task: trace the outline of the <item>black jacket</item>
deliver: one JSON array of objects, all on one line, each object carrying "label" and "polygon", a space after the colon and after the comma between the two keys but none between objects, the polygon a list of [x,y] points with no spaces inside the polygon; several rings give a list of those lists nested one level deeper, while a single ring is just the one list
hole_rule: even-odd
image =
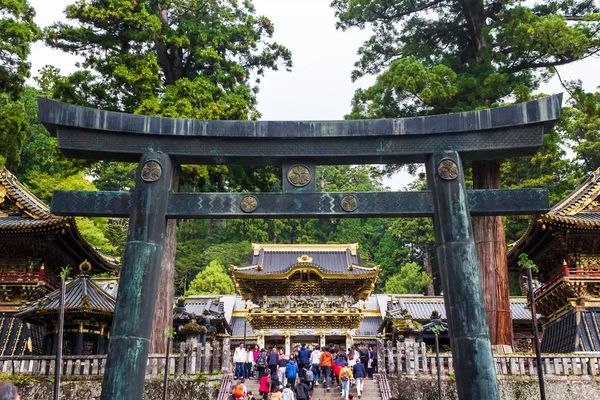
[{"label": "black jacket", "polygon": [[295,391],[297,396],[297,400],[306,400],[308,399],[309,387],[303,382],[302,382],[295,386]]}]

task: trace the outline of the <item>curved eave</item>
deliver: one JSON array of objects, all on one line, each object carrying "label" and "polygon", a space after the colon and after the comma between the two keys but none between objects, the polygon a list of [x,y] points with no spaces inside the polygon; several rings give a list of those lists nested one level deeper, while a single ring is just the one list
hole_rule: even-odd
[{"label": "curved eave", "polygon": [[534,261],[537,256],[537,250],[543,247],[545,243],[555,240],[553,232],[557,230],[568,231],[600,231],[600,224],[596,223],[586,223],[573,217],[567,217],[545,214],[547,215],[538,215],[533,217],[525,233],[515,242],[507,253],[507,256],[509,268],[517,268],[518,256],[523,253],[528,254]]},{"label": "curved eave", "polygon": [[318,266],[311,264],[297,264],[284,271],[275,273],[269,273],[265,272],[259,273],[248,273],[248,268],[242,267],[239,268],[235,267],[232,270],[232,274],[235,279],[250,280],[261,280],[284,279],[288,279],[296,273],[300,271],[308,271],[316,273],[320,278],[337,280],[341,279],[346,280],[379,278],[380,270],[380,266],[374,267],[350,266],[356,269],[360,268],[362,272],[358,273],[354,272],[343,273],[339,272],[333,273],[324,270]]},{"label": "curved eave", "polygon": [[176,136],[262,138],[288,138],[376,136],[421,135],[427,134],[472,132],[506,128],[533,124],[546,123],[550,126],[560,117],[562,93],[524,103],[520,103],[498,108],[440,115],[394,119],[324,121],[224,121],[171,118],[128,114],[78,106],[39,97],[38,101],[40,121],[55,135],[57,127],[78,128],[110,132]]}]

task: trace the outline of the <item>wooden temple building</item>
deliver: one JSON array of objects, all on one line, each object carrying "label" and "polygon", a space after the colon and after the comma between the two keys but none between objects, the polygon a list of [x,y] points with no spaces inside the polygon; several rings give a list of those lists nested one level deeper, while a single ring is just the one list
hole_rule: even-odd
[{"label": "wooden temple building", "polygon": [[[239,340],[241,335],[255,337],[261,346],[279,345],[289,352],[295,343],[311,343],[323,345],[327,343],[351,343],[353,337],[358,333],[366,315],[364,303],[372,293],[380,274],[380,268],[362,265],[357,244],[297,245],[253,244],[249,266],[232,266],[232,273],[236,289],[240,297],[237,304],[244,307],[233,311],[232,328],[235,339]],[[238,326],[243,322],[243,327]]]},{"label": "wooden temple building", "polygon": [[[65,284],[65,299],[63,349],[63,354],[70,355],[82,355],[102,354],[106,353],[116,301],[114,297],[101,288],[90,276],[91,264],[85,260],[80,266],[80,275]],[[28,324],[42,326],[44,334],[42,354],[56,354],[59,340],[58,329],[58,316],[60,308],[60,290],[57,290],[32,302],[14,316]]]},{"label": "wooden temple building", "polygon": [[[430,323],[434,312],[439,313],[439,319],[443,322],[447,322],[444,300],[442,296],[407,295],[390,295],[382,322],[378,328],[378,332],[386,341],[390,340],[394,343],[399,342],[425,342],[428,346],[432,346],[435,340],[434,333],[422,327]],[[533,352],[533,336],[531,320],[531,314],[526,298],[521,296],[512,296],[510,300],[510,308],[512,320],[514,342],[513,349],[517,352]],[[448,330],[443,330],[439,336],[440,345],[450,347]]]},{"label": "wooden temple building", "polygon": [[56,216],[50,213],[49,208],[21,184],[13,174],[6,169],[0,169],[0,355],[42,354],[44,347],[44,337],[51,334],[41,327],[14,317],[24,303],[38,301],[57,289],[61,269],[67,266],[76,267],[87,259],[93,273],[115,270],[118,266],[118,259],[104,255],[82,237],[73,218]]},{"label": "wooden temple building", "polygon": [[526,253],[540,269],[536,276],[541,285],[534,292],[537,311],[543,315],[544,332],[541,347],[542,352],[600,351],[600,169],[598,169],[580,186],[568,196],[553,207],[547,214],[535,216],[531,221],[526,232],[514,245],[508,253],[509,266],[517,270],[519,254]]}]

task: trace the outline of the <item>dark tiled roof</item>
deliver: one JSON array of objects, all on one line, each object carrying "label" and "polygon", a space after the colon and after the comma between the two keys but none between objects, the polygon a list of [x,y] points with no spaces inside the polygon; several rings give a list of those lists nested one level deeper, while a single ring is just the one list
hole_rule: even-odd
[{"label": "dark tiled roof", "polygon": [[575,313],[569,313],[563,317],[547,325],[544,331],[541,346],[541,352],[546,353],[569,353],[575,351],[575,342],[577,334],[577,330],[576,317]]},{"label": "dark tiled roof", "polygon": [[[114,311],[116,301],[114,297],[110,296],[91,279],[87,271],[82,271],[78,277],[68,282],[65,287],[65,313],[75,313],[79,312],[90,314],[99,313],[111,318]],[[58,313],[60,298],[60,290],[57,290],[38,300],[31,303],[15,316],[27,321],[40,321],[44,315],[53,315]]]},{"label": "dark tiled roof", "polygon": [[[279,274],[287,272],[296,266],[314,266],[323,272],[335,274],[364,274],[376,269],[353,268],[353,266],[361,266],[361,260],[355,244],[349,245],[258,245],[254,244],[249,267],[240,267],[235,270],[248,274]],[[254,265],[258,268],[248,268]]]},{"label": "dark tiled roof", "polygon": [[581,311],[581,317],[578,329],[579,341],[579,345],[576,351],[582,351],[595,352],[600,351],[600,309],[592,309],[585,311]]},{"label": "dark tiled roof", "polygon": [[185,300],[184,307],[180,307],[177,303],[174,312],[173,319],[180,319],[189,320],[191,314],[195,314],[197,316],[203,316],[209,319],[225,319],[224,308],[224,304],[217,298],[192,298]]},{"label": "dark tiled roof", "polygon": [[232,330],[231,336],[236,337],[244,337],[244,327],[246,331],[246,337],[256,337],[249,323],[246,322],[246,318],[242,317],[232,317],[230,323]]},{"label": "dark tiled roof", "polygon": [[[387,307],[388,314],[392,317],[401,316],[403,312],[407,312],[416,320],[429,320],[434,309],[439,311],[442,319],[446,319],[446,312],[443,297],[427,297],[423,296],[422,298],[417,297],[401,298],[388,302]],[[510,303],[512,320],[531,320],[531,313],[527,307],[527,302],[525,298],[518,297],[511,299]]]},{"label": "dark tiled roof", "polygon": [[15,318],[13,313],[0,313],[0,355],[4,356],[23,355],[32,354],[34,349],[30,347],[39,334],[39,328],[25,323],[19,319]]},{"label": "dark tiled roof", "polygon": [[[84,239],[78,229],[74,218],[57,216],[51,213],[49,207],[26,188],[11,172],[4,168],[0,170],[0,187],[4,189],[0,193],[6,192],[5,196],[0,199],[0,234],[25,233],[35,231],[51,231],[57,229],[66,230],[67,236],[63,230],[61,241],[76,241],[77,245],[71,244],[75,252],[83,251],[80,255],[82,260],[87,258],[93,260],[94,266],[99,265],[102,269],[111,270],[118,268],[118,258],[102,254],[90,243]],[[2,213],[3,207],[12,211]]]},{"label": "dark tiled roof", "polygon": [[382,319],[381,317],[364,317],[360,324],[359,329],[356,336],[360,337],[367,336],[377,336],[379,326],[381,325]]}]

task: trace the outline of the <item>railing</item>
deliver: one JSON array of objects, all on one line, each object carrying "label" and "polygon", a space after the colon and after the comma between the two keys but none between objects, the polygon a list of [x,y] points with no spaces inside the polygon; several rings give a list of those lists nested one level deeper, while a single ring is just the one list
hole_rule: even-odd
[{"label": "railing", "polygon": [[[437,375],[436,354],[427,353],[424,344],[410,343],[400,343],[393,348],[389,341],[384,352],[386,356],[383,361],[385,370],[382,370],[380,361],[380,372],[384,372],[405,375]],[[570,353],[566,354],[542,354],[542,364],[545,375],[583,375],[596,376],[600,375],[600,353]],[[537,376],[537,364],[535,354],[494,354],[495,367],[497,375]],[[440,353],[440,359],[441,371],[442,375],[449,375],[454,373],[454,364],[452,355],[448,353]]]},{"label": "railing", "polygon": [[36,283],[40,281],[46,283],[50,287],[54,289],[59,288],[59,284],[51,279],[52,278],[42,270],[38,272],[24,272],[12,271],[0,272],[0,282],[5,283]]},{"label": "railing", "polygon": [[567,277],[575,279],[584,279],[588,278],[592,279],[596,279],[600,278],[600,268],[574,267],[567,267],[565,266],[562,271],[561,271],[554,276],[540,287],[534,291],[534,296],[537,297],[545,293],[559,282],[564,278]]},{"label": "railing", "polygon": [[391,391],[387,377],[387,374],[384,372],[382,372],[374,375],[375,379],[378,381],[382,400],[390,400],[391,398]]},{"label": "railing", "polygon": [[232,374],[224,374],[221,381],[221,384],[218,395],[217,400],[227,400],[229,397],[231,389],[232,381]]},{"label": "railing", "polygon": [[[165,354],[153,354],[149,355],[146,372],[147,376],[155,376],[164,375],[166,369],[170,375],[180,375],[187,374],[194,375],[200,373],[221,373],[220,355],[213,352],[209,344],[204,353],[202,347],[197,347],[186,349],[179,354],[172,354],[169,360],[168,368],[165,368]],[[1,356],[0,361],[0,373],[11,374],[19,374],[43,377],[53,377],[55,370],[55,356]],[[78,356],[63,356],[62,375],[67,376],[103,376],[106,364],[106,355]]]}]

